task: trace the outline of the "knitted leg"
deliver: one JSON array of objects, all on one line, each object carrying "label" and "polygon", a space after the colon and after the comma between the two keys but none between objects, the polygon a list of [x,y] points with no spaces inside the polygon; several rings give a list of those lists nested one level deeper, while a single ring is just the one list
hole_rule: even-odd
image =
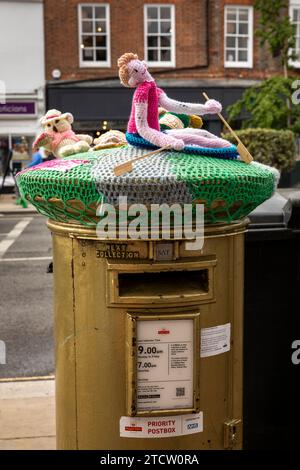
[{"label": "knitted leg", "polygon": [[74,147],[74,145],[66,145],[62,147],[57,151],[57,156],[60,158],[72,155],[76,153],[76,151]]},{"label": "knitted leg", "polygon": [[214,135],[203,129],[198,129],[187,128],[183,129],[175,129],[164,131],[168,134],[170,134],[174,137],[180,138],[184,141],[185,145],[196,145],[201,147],[216,148],[221,148],[230,147],[231,143],[224,139],[218,137]]},{"label": "knitted leg", "polygon": [[75,143],[74,147],[75,151],[79,153],[83,152],[87,152],[90,148],[89,144],[86,141],[82,140],[76,143]]},{"label": "knitted leg", "polygon": [[184,142],[182,139],[170,136],[164,133],[151,128],[148,125],[147,119],[148,107],[147,103],[136,103],[135,117],[136,123],[137,128],[139,135],[149,142],[156,146],[161,147],[168,146],[176,150],[182,150],[184,146]]}]

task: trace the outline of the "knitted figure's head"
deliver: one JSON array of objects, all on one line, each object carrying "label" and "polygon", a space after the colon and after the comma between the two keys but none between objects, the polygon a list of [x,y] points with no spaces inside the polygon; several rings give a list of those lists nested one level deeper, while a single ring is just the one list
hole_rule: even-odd
[{"label": "knitted figure's head", "polygon": [[41,124],[47,132],[55,132],[60,133],[68,131],[72,128],[71,124],[73,123],[73,117],[71,113],[66,113],[62,114],[59,110],[52,109],[47,112],[40,120]]},{"label": "knitted figure's head", "polygon": [[146,81],[152,81],[153,79],[148,71],[146,62],[139,60],[137,55],[132,53],[125,53],[118,59],[119,75],[120,80],[123,85],[127,87],[135,87],[142,83]]}]

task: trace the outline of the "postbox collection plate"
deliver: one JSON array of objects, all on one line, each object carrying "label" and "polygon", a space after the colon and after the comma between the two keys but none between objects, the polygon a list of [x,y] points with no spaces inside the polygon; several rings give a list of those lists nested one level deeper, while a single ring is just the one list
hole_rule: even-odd
[{"label": "postbox collection plate", "polygon": [[127,312],[127,353],[128,357],[127,384],[127,413],[131,416],[141,416],[175,414],[181,414],[200,411],[199,382],[200,333],[200,312],[188,312],[172,314],[159,313],[154,315]]}]

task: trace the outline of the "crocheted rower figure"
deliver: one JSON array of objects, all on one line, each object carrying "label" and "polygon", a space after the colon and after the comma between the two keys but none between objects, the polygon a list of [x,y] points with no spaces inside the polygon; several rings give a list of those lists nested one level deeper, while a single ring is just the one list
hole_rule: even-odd
[{"label": "crocheted rower figure", "polygon": [[187,127],[161,130],[159,123],[159,119],[158,110],[160,105],[166,110],[174,113],[190,115],[196,115],[213,114],[221,112],[222,108],[221,104],[215,100],[208,100],[205,104],[187,103],[182,102],[169,98],[163,90],[157,87],[155,81],[149,72],[145,62],[139,60],[137,55],[132,53],[125,53],[118,59],[119,75],[121,83],[127,87],[132,87],[136,88],[133,98],[131,113],[128,124],[126,137],[129,143],[135,144],[136,137],[141,137],[147,143],[160,147],[168,146],[176,150],[181,150],[187,145],[193,145],[201,147],[216,148],[232,147],[230,143],[203,129]]},{"label": "crocheted rower figure", "polygon": [[41,119],[40,121],[44,131],[38,136],[33,145],[33,150],[43,147],[52,152],[56,157],[60,158],[82,152],[88,151],[93,140],[91,136],[83,134],[75,134],[72,129],[73,117],[71,113],[66,113],[62,114],[59,110],[51,109]]}]

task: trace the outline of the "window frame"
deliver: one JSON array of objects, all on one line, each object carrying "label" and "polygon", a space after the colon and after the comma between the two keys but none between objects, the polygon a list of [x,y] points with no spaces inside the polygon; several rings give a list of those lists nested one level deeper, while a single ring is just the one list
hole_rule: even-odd
[{"label": "window frame", "polygon": [[[291,21],[293,18],[293,11],[294,9],[298,9],[300,12],[300,0],[293,0],[289,2],[289,14]],[[289,65],[295,68],[300,68],[300,47],[299,49],[299,59],[297,60],[289,60]],[[300,37],[300,29],[299,31],[299,39]]]},{"label": "window frame", "polygon": [[[224,10],[224,68],[244,68],[253,69],[253,41],[254,37],[253,30],[253,15],[254,9],[252,5],[226,4]],[[226,39],[228,35],[227,32],[227,13],[228,9],[234,9],[234,8],[238,9],[242,8],[248,10],[248,35],[249,39],[248,46],[248,60],[243,62],[239,61],[230,61],[226,60],[226,53],[227,49],[231,49],[226,47]]]},{"label": "window frame", "polygon": [[[77,5],[78,27],[78,41],[79,63],[79,68],[107,68],[111,67],[111,42],[110,19],[110,3],[80,3]],[[107,60],[105,61],[84,61],[82,58],[82,50],[81,46],[82,42],[82,37],[84,34],[82,30],[82,7],[105,7],[106,17],[106,32],[107,44],[106,42]],[[94,36],[94,33],[91,34]]]},{"label": "window frame", "polygon": [[[145,60],[150,67],[176,67],[176,25],[175,8],[175,4],[161,3],[148,3],[144,5],[144,54]],[[148,29],[147,27],[148,23],[148,16],[147,9],[152,7],[156,8],[161,7],[166,7],[170,8],[171,15],[170,17],[172,33],[171,36],[171,61],[151,61],[147,60],[148,56],[148,45],[147,47]],[[161,46],[159,50],[163,49]]]}]

